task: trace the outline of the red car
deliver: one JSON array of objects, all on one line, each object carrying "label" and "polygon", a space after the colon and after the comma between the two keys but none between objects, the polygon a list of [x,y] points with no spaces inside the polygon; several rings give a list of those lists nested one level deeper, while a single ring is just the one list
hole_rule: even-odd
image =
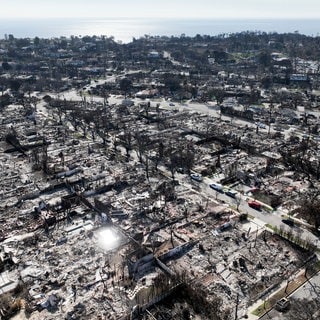
[{"label": "red car", "polygon": [[258,202],[254,200],[250,200],[252,201],[248,201],[248,205],[252,208],[257,209],[255,210],[260,210],[261,208],[261,204]]}]

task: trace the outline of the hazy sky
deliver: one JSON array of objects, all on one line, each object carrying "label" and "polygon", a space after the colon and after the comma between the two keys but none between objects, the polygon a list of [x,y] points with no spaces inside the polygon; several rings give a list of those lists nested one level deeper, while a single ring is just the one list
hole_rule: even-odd
[{"label": "hazy sky", "polygon": [[22,18],[70,17],[157,17],[214,18],[313,18],[320,18],[320,0],[0,0],[0,19],[7,18]]}]

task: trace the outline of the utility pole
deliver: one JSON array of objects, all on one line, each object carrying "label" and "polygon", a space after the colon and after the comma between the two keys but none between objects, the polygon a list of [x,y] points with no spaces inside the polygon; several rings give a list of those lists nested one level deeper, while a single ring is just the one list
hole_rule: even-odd
[{"label": "utility pole", "polygon": [[237,293],[236,303],[235,314],[235,320],[238,320],[238,312],[239,298],[239,293]]},{"label": "utility pole", "polygon": [[257,228],[255,238],[254,247],[256,247],[256,244],[258,232],[258,225]]},{"label": "utility pole", "polygon": [[285,293],[287,293],[287,291],[289,284],[290,280],[288,277],[287,282],[285,289]]},{"label": "utility pole", "polygon": [[270,135],[271,127],[271,120],[272,112],[274,108],[274,106],[272,102],[271,103],[269,106],[269,121],[268,126],[269,124],[268,129],[268,136]]}]

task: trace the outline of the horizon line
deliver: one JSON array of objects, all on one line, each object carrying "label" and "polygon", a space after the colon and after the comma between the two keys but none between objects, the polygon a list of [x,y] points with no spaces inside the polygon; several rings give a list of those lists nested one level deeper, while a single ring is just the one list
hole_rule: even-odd
[{"label": "horizon line", "polygon": [[179,17],[181,16],[173,17],[161,16],[157,17],[151,16],[152,17],[144,16],[137,17],[127,16],[117,16],[119,17],[111,16],[91,16],[87,17],[83,16],[52,16],[42,17],[38,16],[32,17],[26,17],[20,16],[22,17],[1,17],[1,19],[6,20],[41,20],[54,19],[58,20],[69,19],[85,19],[89,20],[94,19],[102,19],[117,20],[121,19],[132,20],[138,20],[143,19],[148,20],[152,19],[165,20],[237,20],[241,21],[246,20],[252,20],[256,21],[263,20],[319,20],[320,17],[300,17],[302,16],[293,17],[287,16],[289,17],[254,17],[250,16],[244,17],[224,17],[218,16],[220,17],[215,16],[209,17],[196,17],[192,16],[186,17]]}]

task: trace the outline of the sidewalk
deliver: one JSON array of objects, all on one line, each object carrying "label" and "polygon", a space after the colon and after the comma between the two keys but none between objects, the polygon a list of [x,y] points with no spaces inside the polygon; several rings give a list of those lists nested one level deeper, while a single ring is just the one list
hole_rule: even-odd
[{"label": "sidewalk", "polygon": [[[247,314],[247,318],[243,317],[239,319],[244,319],[255,320],[263,318],[269,311],[273,310],[274,303],[279,300],[283,297],[289,297],[294,294],[308,282],[308,280],[305,276],[305,270],[303,269],[297,272],[294,277],[290,280],[289,285],[287,280],[282,281],[277,290],[272,292],[263,299],[259,299],[252,305],[248,309]],[[262,310],[262,316],[257,316],[252,313],[260,307]],[[309,280],[316,276],[320,271],[318,271],[313,274]],[[264,310],[264,304],[266,304],[266,309]],[[270,307],[270,299],[272,303]]]},{"label": "sidewalk", "polygon": [[[278,293],[282,292],[280,291],[284,289],[285,289],[287,285],[287,281],[285,280],[283,281],[282,281],[279,287],[276,291],[273,291],[264,298],[266,299],[260,299],[256,301],[253,305],[248,308],[248,319],[250,319],[252,320],[261,318],[261,316],[257,316],[252,314],[258,307],[264,308],[264,304],[267,304],[267,301]],[[270,308],[267,308],[265,311],[267,312]]]}]

